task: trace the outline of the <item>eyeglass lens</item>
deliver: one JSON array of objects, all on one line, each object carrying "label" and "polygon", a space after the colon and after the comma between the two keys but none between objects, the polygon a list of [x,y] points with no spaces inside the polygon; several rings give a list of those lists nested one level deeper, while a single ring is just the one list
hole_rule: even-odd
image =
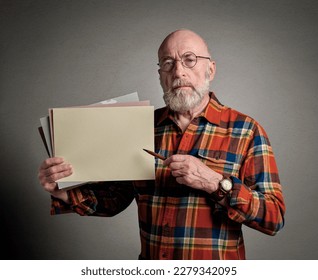
[{"label": "eyeglass lens", "polygon": [[[185,52],[181,57],[181,58],[181,62],[183,66],[188,68],[192,68],[196,65],[197,61],[197,57],[194,53],[190,52]],[[164,71],[170,71],[174,66],[176,62],[176,61],[180,61],[180,60],[175,60],[171,58],[164,58],[164,59],[160,61],[159,65],[161,70]]]}]

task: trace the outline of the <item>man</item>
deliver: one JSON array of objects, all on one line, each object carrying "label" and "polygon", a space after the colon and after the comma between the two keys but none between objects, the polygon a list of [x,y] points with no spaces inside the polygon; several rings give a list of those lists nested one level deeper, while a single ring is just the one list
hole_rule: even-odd
[{"label": "man", "polygon": [[55,181],[72,173],[72,167],[60,158],[50,158],[43,162],[39,171],[39,179],[44,188],[52,194],[52,214],[63,213],[72,211],[82,215],[113,216],[126,208],[135,197],[137,203],[140,229],[141,249],[140,259],[245,259],[245,251],[241,228],[242,224],[273,236],[283,227],[285,207],[273,152],[266,134],[262,127],[253,119],[221,104],[209,89],[209,83],[213,80],[216,70],[215,63],[211,58],[207,45],[200,36],[190,30],[177,30],[167,36],[158,50],[160,82],[164,92],[164,99],[167,106],[155,111],[155,151],[168,158],[163,161],[156,158],[156,181],[120,182],[101,182],[88,184],[68,191],[58,189]]}]

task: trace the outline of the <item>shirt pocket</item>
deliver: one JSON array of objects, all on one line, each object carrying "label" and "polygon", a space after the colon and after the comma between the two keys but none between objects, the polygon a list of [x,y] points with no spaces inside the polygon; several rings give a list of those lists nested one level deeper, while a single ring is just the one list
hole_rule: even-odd
[{"label": "shirt pocket", "polygon": [[238,177],[239,172],[240,168],[241,165],[239,160],[234,156],[233,156],[229,159],[228,153],[223,151],[213,151],[201,149],[199,149],[198,152],[198,156],[202,161],[204,163],[209,167],[215,171],[221,174],[228,176],[233,176]]}]

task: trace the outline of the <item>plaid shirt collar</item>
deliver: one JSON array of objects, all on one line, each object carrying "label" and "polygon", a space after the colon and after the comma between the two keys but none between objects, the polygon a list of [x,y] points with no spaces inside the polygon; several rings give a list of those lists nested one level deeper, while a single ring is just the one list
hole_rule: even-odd
[{"label": "plaid shirt collar", "polygon": [[[206,108],[205,109],[200,115],[201,116],[208,120],[209,122],[219,126],[221,117],[221,112],[224,107],[218,100],[213,92],[209,92],[210,97],[210,101]],[[173,120],[173,113],[167,106],[165,110],[155,125],[159,125],[168,119]]]}]

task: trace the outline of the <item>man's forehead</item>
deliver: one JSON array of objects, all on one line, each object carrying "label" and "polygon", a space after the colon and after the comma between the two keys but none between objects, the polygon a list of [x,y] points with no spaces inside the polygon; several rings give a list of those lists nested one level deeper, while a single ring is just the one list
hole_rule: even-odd
[{"label": "man's forehead", "polygon": [[206,44],[202,38],[198,35],[192,32],[188,31],[179,31],[181,32],[176,32],[168,36],[163,42],[160,47],[158,51],[158,57],[181,55],[185,52],[190,51],[196,53],[194,54],[207,55],[208,51]]}]

